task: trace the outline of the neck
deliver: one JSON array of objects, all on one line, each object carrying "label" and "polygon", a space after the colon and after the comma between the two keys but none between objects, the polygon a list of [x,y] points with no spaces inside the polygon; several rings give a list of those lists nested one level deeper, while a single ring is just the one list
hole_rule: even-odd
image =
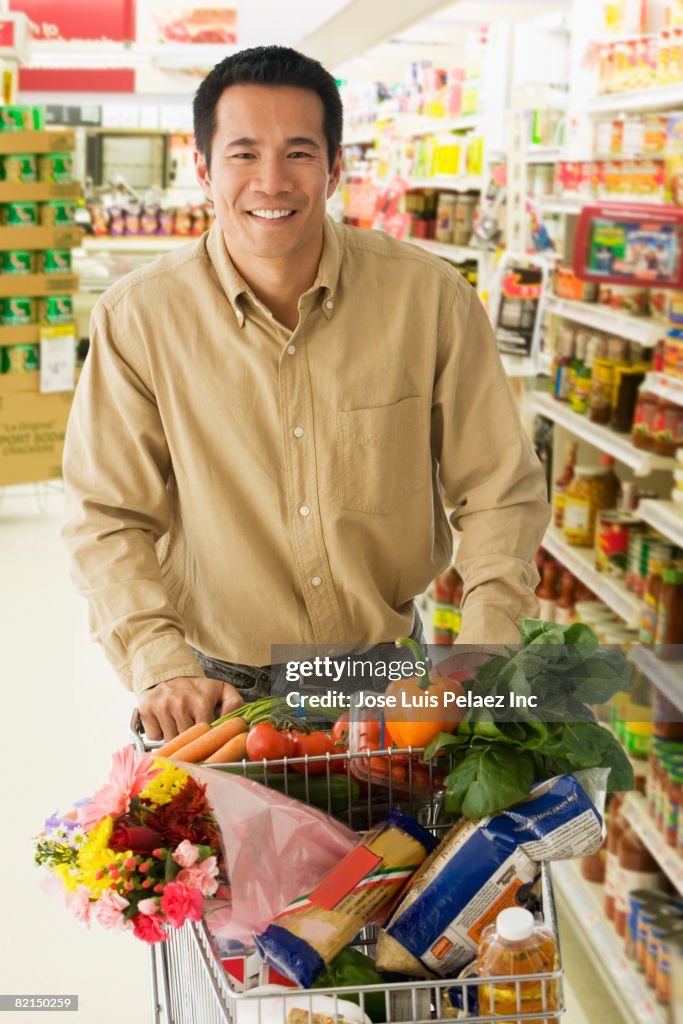
[{"label": "neck", "polygon": [[322,231],[317,245],[280,259],[256,257],[240,251],[233,251],[227,238],[225,244],[234,266],[258,299],[286,326],[293,330],[298,322],[298,303],[301,296],[311,288],[316,279],[323,246]]}]

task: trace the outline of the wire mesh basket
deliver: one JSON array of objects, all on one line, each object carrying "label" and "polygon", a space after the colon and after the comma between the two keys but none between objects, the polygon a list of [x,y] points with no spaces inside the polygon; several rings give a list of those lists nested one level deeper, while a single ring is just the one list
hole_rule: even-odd
[{"label": "wire mesh basket", "polygon": [[[234,976],[248,977],[247,956],[230,956],[229,974],[204,922],[188,922],[180,929],[172,929],[167,942],[149,948],[153,1024],[340,1024],[348,1020],[349,1002],[356,1003],[357,1020],[370,1020],[366,1009],[369,999],[376,1011],[378,1000],[386,1024],[432,1024],[459,1019],[474,1024],[521,1024],[526,1021],[543,1024],[559,1020],[565,1011],[561,961],[553,973],[402,981],[337,989],[294,990],[272,994],[238,990]],[[451,828],[456,818],[446,812],[436,772],[430,765],[428,776],[421,772],[419,790],[413,783],[412,758],[422,751],[412,749],[372,751],[372,758],[386,761],[386,785],[377,782],[367,753],[349,753],[222,766],[268,786],[275,782],[282,793],[296,787],[296,798],[312,803],[361,833],[399,807],[439,837]],[[550,869],[542,864],[540,893],[545,923],[554,936],[559,956],[559,938]],[[353,940],[352,947],[373,956],[376,942],[376,928],[369,927]],[[144,742],[138,717],[134,715],[131,732],[136,748],[153,752],[154,745]],[[406,767],[399,788],[393,782],[392,761]],[[506,1013],[496,1012],[495,994],[505,988]],[[534,986],[534,1012],[524,1012],[530,985]],[[347,801],[339,800],[346,779]],[[328,999],[321,1011],[321,996]],[[318,799],[327,790],[327,800]]]}]

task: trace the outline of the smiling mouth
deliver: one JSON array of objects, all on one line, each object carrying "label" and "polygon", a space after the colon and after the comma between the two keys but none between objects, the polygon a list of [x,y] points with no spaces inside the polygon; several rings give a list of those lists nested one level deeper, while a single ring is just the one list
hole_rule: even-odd
[{"label": "smiling mouth", "polygon": [[269,220],[283,220],[292,217],[297,211],[289,209],[259,209],[246,211],[249,215],[258,219]]}]

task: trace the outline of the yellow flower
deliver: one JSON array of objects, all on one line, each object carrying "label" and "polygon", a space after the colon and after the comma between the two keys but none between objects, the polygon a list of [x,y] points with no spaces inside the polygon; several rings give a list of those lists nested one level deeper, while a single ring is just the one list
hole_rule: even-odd
[{"label": "yellow flower", "polygon": [[163,769],[155,778],[150,781],[139,796],[157,806],[169,803],[185,786],[187,782],[187,773],[173,764],[157,758],[154,765]]},{"label": "yellow flower", "polygon": [[67,892],[76,892],[80,879],[78,875],[74,873],[71,865],[65,863],[61,863],[54,866],[53,872],[62,882]]},{"label": "yellow flower", "polygon": [[[90,833],[87,839],[78,851],[76,859],[79,871],[80,881],[92,892],[101,892],[111,887],[111,881],[106,872],[109,865],[113,862],[118,864],[122,863],[121,855],[110,849],[108,845],[113,829],[113,822],[111,816],[106,816]],[[95,876],[101,871],[105,873],[103,877],[99,879]]]}]

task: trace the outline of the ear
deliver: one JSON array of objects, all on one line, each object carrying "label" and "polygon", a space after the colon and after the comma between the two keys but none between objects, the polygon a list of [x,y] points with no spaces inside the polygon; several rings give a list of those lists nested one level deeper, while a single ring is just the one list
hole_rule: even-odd
[{"label": "ear", "polygon": [[204,155],[196,149],[194,155],[195,171],[198,182],[202,190],[209,201],[213,202],[212,189],[209,174]]},{"label": "ear", "polygon": [[334,162],[330,171],[327,193],[328,200],[334,193],[339,183],[342,169],[342,150],[340,146]]}]

